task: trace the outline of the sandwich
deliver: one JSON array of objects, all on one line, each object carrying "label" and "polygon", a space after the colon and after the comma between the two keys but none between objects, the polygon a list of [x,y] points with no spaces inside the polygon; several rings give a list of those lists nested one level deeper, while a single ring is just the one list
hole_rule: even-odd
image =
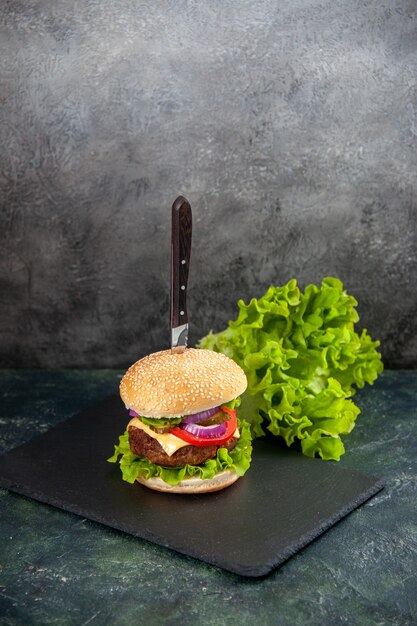
[{"label": "sandwich", "polygon": [[119,462],[124,480],[130,483],[138,482],[151,489],[165,492],[187,494],[203,493],[221,490],[231,485],[246,472],[250,465],[252,448],[249,424],[237,420],[236,409],[247,386],[246,376],[240,366],[223,354],[201,349],[187,348],[183,351],[165,350],[151,354],[134,363],[127,371],[120,382],[120,395],[131,418],[124,433],[120,438],[110,462]]}]

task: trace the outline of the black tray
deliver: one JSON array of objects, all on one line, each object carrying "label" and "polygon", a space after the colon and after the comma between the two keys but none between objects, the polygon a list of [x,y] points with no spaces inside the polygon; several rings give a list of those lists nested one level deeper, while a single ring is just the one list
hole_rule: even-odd
[{"label": "black tray", "polygon": [[342,469],[333,463],[310,459],[268,441],[255,440],[252,466],[245,476],[225,490],[217,493],[188,496],[154,492],[136,483],[132,485],[122,481],[119,466],[105,462],[125,428],[129,418],[119,398],[111,397],[0,457],[0,485],[18,493],[74,513],[244,576],[264,576],[384,487],[383,482],[355,471]]}]

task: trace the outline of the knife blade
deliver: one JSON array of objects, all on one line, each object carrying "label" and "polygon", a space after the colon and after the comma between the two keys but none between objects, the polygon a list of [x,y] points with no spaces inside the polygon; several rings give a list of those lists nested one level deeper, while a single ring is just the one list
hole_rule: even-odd
[{"label": "knife blade", "polygon": [[185,197],[179,196],[174,202],[172,206],[171,252],[171,290],[170,313],[171,339],[171,351],[182,352],[187,348],[188,336],[187,291],[190,256],[191,252],[192,218],[191,206]]}]

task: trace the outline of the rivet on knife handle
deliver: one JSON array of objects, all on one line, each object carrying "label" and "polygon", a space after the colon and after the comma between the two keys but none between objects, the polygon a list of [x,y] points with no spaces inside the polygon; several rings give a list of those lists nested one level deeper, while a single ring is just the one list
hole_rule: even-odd
[{"label": "rivet on knife handle", "polygon": [[180,352],[186,348],[188,339],[187,290],[190,256],[191,250],[192,216],[191,207],[188,201],[180,195],[174,202],[172,206],[171,273],[171,301],[170,314],[171,336],[171,349]]}]

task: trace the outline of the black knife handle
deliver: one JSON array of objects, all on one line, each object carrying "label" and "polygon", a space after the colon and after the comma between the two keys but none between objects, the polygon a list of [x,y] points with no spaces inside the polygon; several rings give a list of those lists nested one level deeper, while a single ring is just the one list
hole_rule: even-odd
[{"label": "black knife handle", "polygon": [[187,305],[187,289],[191,248],[192,224],[192,215],[190,203],[183,196],[179,196],[174,202],[172,206],[172,229],[171,248],[172,252],[171,261],[171,299],[170,316],[171,328],[177,327],[188,322]]}]

